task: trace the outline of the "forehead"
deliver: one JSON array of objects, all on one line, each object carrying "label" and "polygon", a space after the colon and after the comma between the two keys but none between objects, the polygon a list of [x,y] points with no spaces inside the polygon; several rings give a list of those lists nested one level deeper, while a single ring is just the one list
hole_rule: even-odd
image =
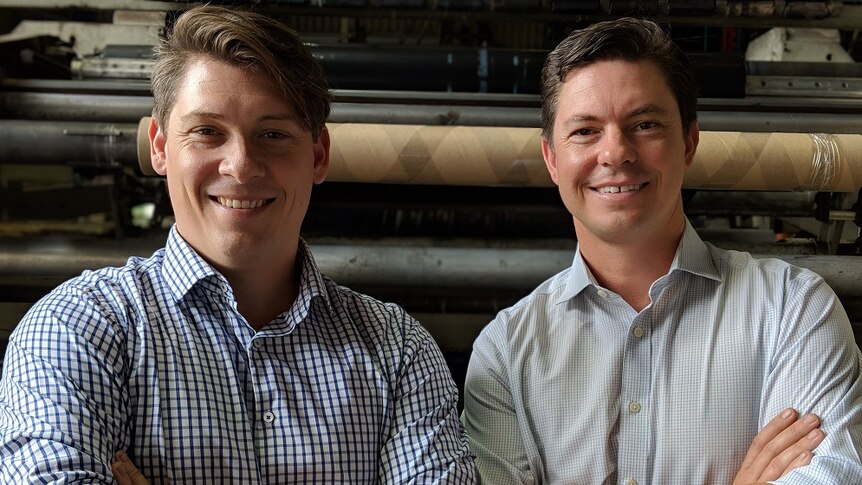
[{"label": "forehead", "polygon": [[293,111],[278,85],[262,73],[249,68],[237,66],[211,58],[204,57],[190,61],[177,88],[174,108],[182,106],[184,111],[199,109],[203,107],[240,108],[247,105],[255,105],[256,109],[262,109],[280,111]]},{"label": "forehead", "polygon": [[563,79],[558,99],[558,117],[565,112],[586,110],[598,112],[624,110],[646,104],[653,104],[678,113],[676,99],[664,74],[652,61],[601,60],[569,71]]}]

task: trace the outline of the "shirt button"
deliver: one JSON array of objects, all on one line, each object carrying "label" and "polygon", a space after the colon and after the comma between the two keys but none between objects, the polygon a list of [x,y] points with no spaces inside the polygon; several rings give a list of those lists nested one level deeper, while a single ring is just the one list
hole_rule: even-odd
[{"label": "shirt button", "polygon": [[628,407],[630,412],[635,414],[640,412],[641,408],[641,405],[636,401],[631,401]]},{"label": "shirt button", "polygon": [[626,485],[638,485],[638,482],[634,479],[629,479],[626,481]]},{"label": "shirt button", "polygon": [[643,327],[638,325],[634,327],[633,331],[633,335],[638,338],[644,337],[643,336],[645,332],[643,328]]},{"label": "shirt button", "polygon": [[602,289],[598,289],[597,292],[598,296],[599,296],[602,298],[606,298],[609,296],[608,292]]},{"label": "shirt button", "polygon": [[274,422],[275,421],[275,417],[274,413],[267,411],[269,412],[264,413],[263,418],[264,422],[268,424],[270,424]]}]

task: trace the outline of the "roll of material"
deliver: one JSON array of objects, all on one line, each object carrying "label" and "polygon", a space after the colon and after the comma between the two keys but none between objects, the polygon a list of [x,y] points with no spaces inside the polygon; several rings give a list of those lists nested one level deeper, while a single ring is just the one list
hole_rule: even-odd
[{"label": "roll of material", "polygon": [[387,183],[443,185],[488,185],[547,186],[552,184],[542,157],[540,147],[540,130],[531,128],[518,128],[361,124],[329,124],[331,147],[329,180]]},{"label": "roll of material", "polygon": [[699,145],[694,163],[686,175],[685,186],[691,188],[744,190],[801,190],[853,192],[862,187],[862,135],[841,135],[819,134],[717,132],[701,132]]},{"label": "roll of material", "polygon": [[[529,186],[553,186],[542,157],[540,146],[540,130],[535,128],[369,124],[353,123],[343,124],[329,123],[331,141],[330,168],[327,180],[345,182],[442,185]],[[799,191],[803,190],[853,192],[862,187],[862,134],[757,133],[701,131],[699,147],[692,167],[687,171],[684,188],[743,190]],[[154,175],[148,155],[148,139],[138,139],[141,169],[145,174]],[[142,118],[141,125],[149,123],[149,118]]]}]

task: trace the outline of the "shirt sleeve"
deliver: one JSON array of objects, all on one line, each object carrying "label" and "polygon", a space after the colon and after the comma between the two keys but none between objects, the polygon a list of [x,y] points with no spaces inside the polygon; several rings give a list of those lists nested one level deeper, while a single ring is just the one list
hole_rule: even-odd
[{"label": "shirt sleeve", "polygon": [[463,419],[470,446],[476,456],[476,462],[482,482],[497,485],[536,483],[521,436],[510,386],[505,354],[495,343],[495,331],[500,327],[496,321],[485,328],[474,343],[473,350],[466,375]]},{"label": "shirt sleeve", "polygon": [[802,413],[813,412],[821,417],[821,428],[827,436],[815,451],[811,463],[790,473],[775,482],[783,485],[800,484],[815,484],[862,483],[862,463],[859,458],[862,447],[862,389],[860,356],[847,315],[831,288],[819,276],[808,280],[794,280],[787,286],[786,305],[780,334],[764,385],[761,412],[761,427],[765,425],[768,419],[790,404]]},{"label": "shirt sleeve", "polygon": [[110,465],[114,452],[127,444],[124,435],[128,397],[123,377],[122,339],[118,337],[117,326],[96,303],[78,292],[58,289],[36,304],[16,328],[9,341],[0,382],[0,483],[86,483],[91,484],[114,483]]},{"label": "shirt sleeve", "polygon": [[381,453],[381,484],[478,484],[473,455],[470,453],[457,412],[458,391],[441,352],[430,334],[401,309],[402,318],[406,331],[403,357],[396,381],[393,426]]}]

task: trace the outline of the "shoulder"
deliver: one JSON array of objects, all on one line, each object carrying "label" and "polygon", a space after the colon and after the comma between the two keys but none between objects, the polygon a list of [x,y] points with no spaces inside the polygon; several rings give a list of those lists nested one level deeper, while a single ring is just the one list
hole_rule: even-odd
[{"label": "shoulder", "polygon": [[402,348],[406,346],[414,346],[430,337],[426,330],[398,304],[382,301],[376,298],[337,284],[324,275],[324,280],[332,312],[338,321],[351,325],[364,339],[375,347],[387,346],[397,346]]},{"label": "shoulder", "polygon": [[95,270],[89,270],[57,287],[52,293],[59,298],[64,297],[73,300],[78,299],[104,305],[124,307],[130,305],[142,305],[147,298],[149,293],[161,286],[162,277],[163,250],[159,250],[153,256],[146,258],[135,256],[129,258],[124,266],[116,267],[107,267]]},{"label": "shoulder", "polygon": [[136,335],[135,327],[152,302],[150,285],[147,281],[161,274],[157,257],[146,259],[135,257],[122,266],[88,271],[60,285],[34,304],[14,330],[8,342],[17,366],[31,370],[39,368],[42,362],[64,371],[70,380],[81,382],[91,379],[101,370],[112,368],[118,375],[128,368],[129,350],[133,344],[128,341]]},{"label": "shoulder", "polygon": [[842,305],[836,294],[822,276],[811,270],[777,258],[759,258],[744,252],[724,250],[710,247],[716,267],[721,275],[725,306],[732,304],[744,309],[750,315],[764,315],[764,321],[772,322],[777,336],[782,336],[794,342],[812,330],[825,324],[829,327],[836,323],[841,326],[841,333],[852,335],[849,331],[849,322]]},{"label": "shoulder", "polygon": [[356,291],[344,286],[339,285],[324,275],[324,283],[334,312],[360,319],[364,325],[375,327],[402,326],[412,319],[403,308],[394,303],[384,302],[373,297]]},{"label": "shoulder", "polygon": [[448,375],[448,370],[438,345],[429,332],[400,306],[394,303],[384,302],[370,296],[336,284],[325,277],[334,323],[341,326],[349,326],[350,332],[359,339],[366,350],[388,375],[391,385],[395,386],[399,377],[410,368],[413,372],[438,374],[442,373]]},{"label": "shoulder", "polygon": [[[811,287],[821,286],[824,282],[822,277],[809,269],[795,265],[788,261],[772,257],[757,257],[747,252],[722,249],[707,243],[714,263],[722,277],[731,278],[730,282],[739,281],[761,282],[776,285],[782,285],[786,288]],[[772,285],[771,290],[777,290],[778,288]]]},{"label": "shoulder", "polygon": [[60,327],[78,334],[90,335],[106,324],[123,327],[127,325],[127,316],[137,308],[143,308],[149,300],[149,295],[158,284],[155,280],[161,278],[161,250],[149,258],[132,257],[122,267],[108,267],[95,270],[86,270],[80,275],[61,284],[51,291],[32,306],[15,330],[14,334],[22,334],[32,331],[43,332],[46,325]]},{"label": "shoulder", "polygon": [[498,312],[494,319],[482,330],[475,345],[484,345],[493,341],[496,345],[507,346],[516,342],[523,342],[531,340],[535,333],[543,331],[544,326],[552,324],[554,315],[566,307],[565,295],[571,272],[571,268],[566,268],[543,282],[513,305]]}]

